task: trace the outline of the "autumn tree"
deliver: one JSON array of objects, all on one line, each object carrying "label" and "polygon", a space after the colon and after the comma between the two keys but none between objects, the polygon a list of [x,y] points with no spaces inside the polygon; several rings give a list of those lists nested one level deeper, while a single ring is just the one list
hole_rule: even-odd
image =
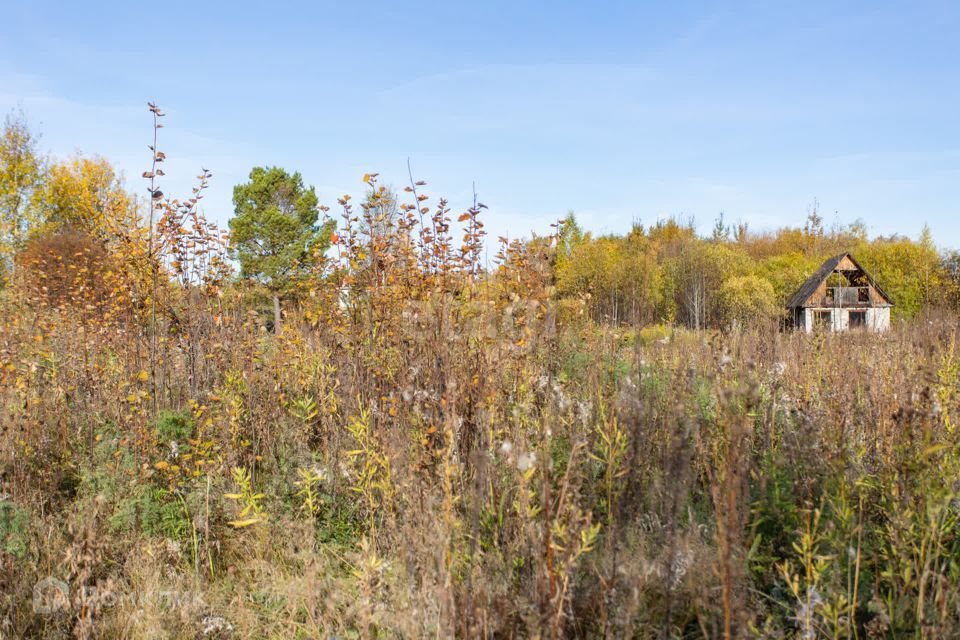
[{"label": "autumn tree", "polygon": [[726,324],[734,329],[769,321],[780,316],[782,305],[769,280],[757,275],[733,276],[724,281],[718,292],[721,316]]},{"label": "autumn tree", "polygon": [[30,130],[22,113],[10,113],[5,120],[3,129],[0,133],[0,275],[12,266],[14,253],[25,244],[29,230],[39,222],[39,213],[33,198],[44,180],[44,160],[37,148],[37,138]]},{"label": "autumn tree", "polygon": [[622,263],[622,254],[619,241],[611,236],[595,239],[588,237],[572,248],[568,254],[559,256],[556,271],[557,288],[561,296],[570,297],[585,296],[590,314],[596,321],[605,320],[616,321],[618,296],[616,277],[616,265]]},{"label": "autumn tree", "polygon": [[960,252],[956,251],[949,251],[942,256],[941,265],[941,270],[944,280],[942,302],[949,307],[956,309],[960,309]]},{"label": "autumn tree", "polygon": [[754,272],[768,281],[772,285],[776,298],[784,303],[807,279],[818,268],[822,261],[816,258],[806,256],[798,251],[794,251],[787,253],[777,254],[756,263]]},{"label": "autumn tree", "polygon": [[558,294],[568,298],[588,293],[587,304],[591,316],[596,320],[634,324],[655,321],[661,309],[660,270],[653,247],[640,226],[636,227],[625,237],[607,236],[596,238],[584,234],[569,219],[561,225],[556,270]]},{"label": "autumn tree", "polygon": [[281,319],[281,298],[298,278],[308,272],[313,254],[326,251],[333,228],[331,224],[318,225],[319,208],[314,186],[306,187],[299,172],[291,174],[279,167],[256,167],[249,173],[249,182],[235,186],[233,195],[234,215],[229,222],[232,246],[231,253],[240,263],[242,277],[250,278],[266,286],[272,297],[275,326],[279,326]]},{"label": "autumn tree", "polygon": [[689,327],[697,330],[718,324],[722,321],[718,292],[722,283],[729,277],[746,275],[750,268],[750,258],[725,243],[706,242],[692,238],[681,251],[667,261],[667,289],[675,303],[681,320]]},{"label": "autumn tree", "polygon": [[573,211],[570,211],[560,224],[559,231],[558,244],[556,254],[556,263],[558,267],[568,260],[577,246],[583,243],[585,239],[584,231],[578,222]]},{"label": "autumn tree", "polygon": [[896,316],[915,317],[925,305],[935,301],[934,296],[944,278],[943,264],[929,234],[924,234],[919,242],[900,236],[880,238],[859,248],[856,254],[857,259],[874,278],[884,291],[892,297],[895,304],[892,311]]},{"label": "autumn tree", "polygon": [[55,162],[50,166],[48,175],[38,196],[39,205],[42,209],[45,225],[50,232],[68,229],[79,231],[103,239],[126,233],[136,224],[134,198],[126,190],[120,177],[108,161],[99,157],[88,158],[76,156],[68,160]]}]

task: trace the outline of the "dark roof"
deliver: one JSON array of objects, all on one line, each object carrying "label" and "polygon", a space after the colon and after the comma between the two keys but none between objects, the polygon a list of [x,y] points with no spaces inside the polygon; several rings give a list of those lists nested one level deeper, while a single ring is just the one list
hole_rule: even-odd
[{"label": "dark roof", "polygon": [[893,301],[876,283],[871,276],[856,260],[851,254],[845,252],[832,257],[825,261],[800,287],[787,303],[787,308],[802,307],[810,297],[838,266],[844,257],[849,257],[854,264],[864,275],[868,281],[891,306]]},{"label": "dark roof", "polygon": [[820,285],[836,268],[846,254],[840,254],[825,261],[800,287],[789,300],[787,304],[787,308],[794,308],[802,306],[817,289]]}]

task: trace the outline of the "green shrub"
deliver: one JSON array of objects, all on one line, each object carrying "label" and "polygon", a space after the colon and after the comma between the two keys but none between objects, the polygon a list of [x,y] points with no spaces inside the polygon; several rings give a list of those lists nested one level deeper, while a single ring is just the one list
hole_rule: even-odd
[{"label": "green shrub", "polygon": [[0,549],[18,558],[22,558],[28,551],[29,512],[9,501],[0,501]]},{"label": "green shrub", "polygon": [[167,538],[173,540],[187,540],[191,530],[191,522],[184,508],[184,503],[174,494],[168,490],[147,485],[137,485],[133,495],[120,501],[109,521],[111,528],[117,532],[131,531],[137,524],[142,533],[151,536]]},{"label": "green shrub", "polygon": [[183,442],[192,436],[194,427],[192,418],[188,412],[161,411],[158,416],[155,422],[155,431],[158,441],[163,444],[167,444],[175,442]]}]

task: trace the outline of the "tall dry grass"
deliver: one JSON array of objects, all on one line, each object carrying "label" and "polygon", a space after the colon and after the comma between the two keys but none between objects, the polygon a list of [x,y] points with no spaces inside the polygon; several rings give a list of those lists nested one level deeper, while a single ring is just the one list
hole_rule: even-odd
[{"label": "tall dry grass", "polygon": [[[88,313],[82,288],[54,294],[29,277],[0,294],[0,633],[7,637],[156,638],[500,637],[785,638],[953,637],[960,632],[957,525],[959,355],[957,317],[948,314],[898,326],[890,334],[801,335],[763,326],[732,334],[600,327],[575,303],[557,304],[553,289],[553,237],[503,244],[491,270],[480,269],[483,235],[479,204],[460,217],[467,235],[455,240],[446,202],[428,210],[422,184],[411,184],[412,205],[400,206],[373,180],[362,206],[344,199],[340,240],[332,256],[321,257],[275,333],[250,285],[169,273],[160,254],[127,264],[147,272],[96,290],[124,312]],[[52,613],[35,613],[32,588],[49,575],[68,584],[71,600]]]}]

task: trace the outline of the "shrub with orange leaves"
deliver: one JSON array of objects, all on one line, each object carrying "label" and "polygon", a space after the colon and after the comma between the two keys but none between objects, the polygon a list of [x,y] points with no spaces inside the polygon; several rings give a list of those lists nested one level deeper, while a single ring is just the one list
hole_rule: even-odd
[{"label": "shrub with orange leaves", "polygon": [[33,302],[46,308],[74,312],[86,318],[103,317],[116,284],[116,269],[113,258],[108,252],[103,242],[84,232],[75,230],[63,230],[34,237],[18,255],[16,259],[17,270],[15,283],[21,293]]}]

